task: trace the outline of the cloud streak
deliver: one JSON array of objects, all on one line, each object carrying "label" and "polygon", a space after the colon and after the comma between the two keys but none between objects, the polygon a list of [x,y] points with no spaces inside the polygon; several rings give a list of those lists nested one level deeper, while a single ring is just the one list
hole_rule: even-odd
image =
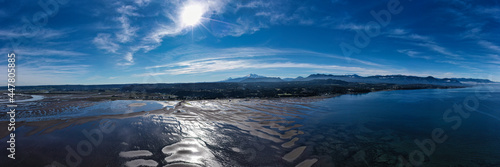
[{"label": "cloud streak", "polygon": [[[291,57],[316,58],[333,58],[330,63],[339,62],[337,60],[344,62],[379,67],[383,67],[385,66],[374,62],[341,56],[333,54],[323,53],[306,50],[285,48],[278,49],[265,47],[243,47],[229,48],[219,49],[197,46],[198,45],[193,45],[188,47],[181,47],[173,50],[164,54],[164,57],[171,58],[176,57],[180,57],[184,59],[189,59],[185,62],[194,61],[205,61],[212,60],[233,59],[237,59],[241,58],[248,59],[250,58],[255,59],[260,59],[259,57],[273,58],[284,57],[284,58]],[[145,69],[168,67],[172,64],[166,64],[165,65],[161,65],[149,66]]]},{"label": "cloud streak", "polygon": [[484,47],[485,48],[490,49],[490,50],[495,52],[500,53],[500,46],[494,44],[488,41],[484,40],[481,40],[477,43],[480,45]]},{"label": "cloud streak", "polygon": [[388,73],[388,71],[376,69],[369,69],[358,67],[343,66],[333,65],[327,65],[304,63],[282,62],[270,63],[253,60],[208,60],[206,61],[188,61],[171,64],[169,66],[171,69],[164,70],[163,72],[151,73],[147,73],[136,75],[139,76],[146,76],[169,75],[192,74],[205,73],[226,71],[248,69],[264,69],[287,68],[291,68],[314,69],[331,70],[337,72],[365,74],[369,73],[370,74],[378,73],[379,74],[384,74]]},{"label": "cloud streak", "polygon": [[110,34],[103,33],[99,33],[92,41],[97,48],[107,51],[107,52],[116,53],[120,46],[114,42],[113,41]]},{"label": "cloud streak", "polygon": [[[23,47],[19,47],[19,48],[15,50],[15,53],[19,55],[28,56],[63,56],[67,57],[82,56],[88,55],[89,54],[73,51],[63,50],[47,49],[39,48]],[[2,48],[1,51],[3,53],[8,53],[12,51],[7,48]]]},{"label": "cloud streak", "polygon": [[74,31],[70,30],[58,30],[43,28],[45,29],[39,29],[39,31],[23,31],[22,28],[14,28],[16,29],[4,30],[0,30],[0,40],[7,40],[15,38],[29,38],[42,39],[44,40],[58,38],[62,37],[70,33]]},{"label": "cloud streak", "polygon": [[[342,73],[375,74],[375,72],[388,73],[388,71],[380,70],[386,66],[377,63],[356,59],[352,59],[332,54],[322,53],[305,50],[295,49],[277,49],[262,47],[225,48],[219,49],[196,46],[184,47],[175,49],[169,52],[165,53],[164,57],[169,59],[182,58],[176,62],[145,67],[145,69],[156,69],[155,72],[151,72],[135,75],[138,76],[177,75],[184,74],[208,73],[215,72],[228,72],[233,70],[250,69],[281,69],[285,68],[306,69],[315,69],[330,70]],[[293,58],[302,57],[309,60],[316,59],[331,59],[323,64],[300,62],[294,62]],[[342,62],[352,62],[351,66],[334,65],[340,61],[334,61],[339,60]]]},{"label": "cloud streak", "polygon": [[396,38],[406,40],[412,42],[414,45],[423,47],[441,54],[453,59],[463,59],[463,56],[454,53],[450,51],[446,48],[440,45],[431,37],[417,34],[413,33],[408,33],[411,31],[400,29],[396,29],[392,31],[388,35],[387,33],[387,37]]}]

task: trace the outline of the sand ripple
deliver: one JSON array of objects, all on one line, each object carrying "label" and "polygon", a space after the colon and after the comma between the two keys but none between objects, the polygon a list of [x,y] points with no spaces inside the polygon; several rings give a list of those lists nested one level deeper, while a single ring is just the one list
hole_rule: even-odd
[{"label": "sand ripple", "polygon": [[305,160],[302,162],[296,165],[296,167],[310,167],[318,161],[318,160],[314,158],[315,159],[309,159]]},{"label": "sand ripple", "polygon": [[294,143],[300,139],[296,137],[295,138],[291,140],[288,142],[282,144],[281,146],[285,148],[290,148],[294,146],[296,144]]},{"label": "sand ripple", "polygon": [[154,155],[149,151],[145,150],[138,150],[134,151],[129,151],[121,152],[120,151],[119,156],[125,158],[129,158],[145,156],[150,156]]},{"label": "sand ripple", "polygon": [[137,159],[135,160],[129,161],[125,163],[125,166],[130,167],[140,167],[138,166],[145,167],[143,166],[150,167],[154,167],[158,166],[158,163],[156,161],[152,160]]},{"label": "sand ripple", "polygon": [[289,162],[293,162],[296,159],[303,153],[306,148],[306,146],[302,146],[297,148],[296,148],[290,152],[288,153],[284,156],[281,158]]}]

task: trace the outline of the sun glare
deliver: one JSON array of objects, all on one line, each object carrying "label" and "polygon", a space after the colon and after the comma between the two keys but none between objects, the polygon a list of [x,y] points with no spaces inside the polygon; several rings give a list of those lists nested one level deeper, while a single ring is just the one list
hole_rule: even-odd
[{"label": "sun glare", "polygon": [[185,26],[194,26],[198,24],[202,18],[203,15],[205,11],[203,10],[205,10],[203,6],[199,4],[191,4],[184,7],[180,16],[182,23]]}]

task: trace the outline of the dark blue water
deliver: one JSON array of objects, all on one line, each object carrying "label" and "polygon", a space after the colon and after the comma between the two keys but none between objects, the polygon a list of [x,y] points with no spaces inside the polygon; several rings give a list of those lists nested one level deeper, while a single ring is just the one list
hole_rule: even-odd
[{"label": "dark blue water", "polygon": [[[313,108],[329,112],[318,118],[310,118],[303,123],[306,130],[311,135],[308,142],[316,148],[314,154],[325,155],[326,159],[331,158],[330,163],[343,165],[374,166],[380,166],[398,164],[405,164],[431,166],[500,166],[500,86],[480,86],[471,88],[457,89],[438,89],[389,91],[357,95],[347,95],[314,103]],[[439,143],[431,139],[434,131],[443,133],[447,140]],[[465,116],[459,115],[460,110]]]}]

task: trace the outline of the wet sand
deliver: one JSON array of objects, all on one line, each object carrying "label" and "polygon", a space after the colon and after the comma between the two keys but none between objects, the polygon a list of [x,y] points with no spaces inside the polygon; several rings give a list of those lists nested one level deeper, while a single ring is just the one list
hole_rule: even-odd
[{"label": "wet sand", "polygon": [[285,160],[289,162],[292,162],[298,158],[304,151],[307,147],[306,146],[303,146],[296,148],[282,157]]},{"label": "wet sand", "polygon": [[281,146],[285,148],[290,148],[294,146],[296,141],[297,141],[300,139],[296,137],[291,140],[287,142],[282,144]]},{"label": "wet sand", "polygon": [[296,167],[310,167],[318,161],[318,159],[308,159],[296,165]]},{"label": "wet sand", "polygon": [[133,103],[128,105],[130,107],[138,107],[146,105],[146,103]]},{"label": "wet sand", "polygon": [[[303,101],[319,100],[317,99],[311,99],[291,98],[287,100],[283,99],[265,100],[254,99],[248,100],[243,99],[223,100],[178,101],[171,103],[172,107],[149,111],[107,115],[81,117],[35,121],[20,121],[17,125],[31,128],[24,136],[43,135],[50,134],[56,131],[65,129],[69,127],[82,125],[91,122],[106,119],[122,120],[124,119],[154,116],[160,122],[169,123],[185,122],[188,124],[192,123],[215,122],[218,124],[231,125],[237,128],[239,133],[250,135],[279,145],[283,144],[283,148],[294,149],[295,142],[299,140],[299,136],[305,133],[298,129],[303,126],[288,119],[300,119],[304,114],[299,111],[308,106]],[[171,166],[207,165],[202,159],[209,157],[214,157],[211,152],[207,150],[206,146],[200,145],[199,141],[187,138],[178,143],[169,146],[165,146],[161,151],[167,156],[164,160],[167,162],[179,162],[167,164]],[[149,160],[146,158],[152,155],[151,151],[147,150],[131,150],[120,152],[118,156],[127,159],[132,159],[123,164],[126,166],[157,166],[158,162]],[[300,155],[299,151],[294,151],[293,153],[285,155],[284,159],[291,160],[297,159]],[[127,107],[138,107],[145,106],[145,103],[130,103]],[[0,137],[8,136],[9,132],[2,129],[0,132]],[[300,107],[285,106],[281,103],[299,105]],[[211,162],[210,166],[221,166],[215,162]],[[278,147],[272,146],[276,151],[280,152]],[[79,103],[74,101],[66,103]],[[176,118],[171,121],[169,117]],[[87,104],[84,100],[81,104]],[[4,124],[8,122],[0,122],[0,124]],[[62,103],[52,102],[59,105]],[[302,146],[297,149],[301,150]],[[59,112],[55,110],[52,112]]]}]

